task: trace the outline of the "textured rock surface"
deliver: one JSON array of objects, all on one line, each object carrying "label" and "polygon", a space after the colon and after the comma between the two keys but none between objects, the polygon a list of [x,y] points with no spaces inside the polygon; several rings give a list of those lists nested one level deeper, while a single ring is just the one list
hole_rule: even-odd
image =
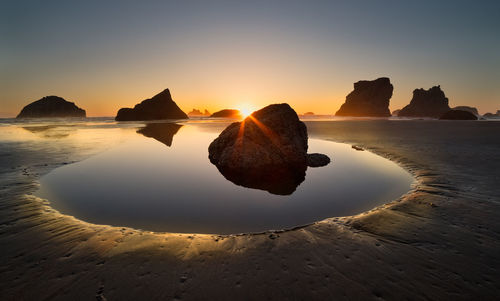
[{"label": "textured rock surface", "polygon": [[23,108],[19,114],[18,114],[17,118],[33,118],[56,117],[86,117],[86,111],[76,106],[73,102],[69,102],[60,97],[56,96],[46,96],[41,99],[31,103]]},{"label": "textured rock surface", "polygon": [[304,179],[307,166],[307,130],[305,124],[300,121],[295,111],[287,104],[273,104],[253,113],[243,121],[232,123],[209,145],[209,159],[221,172],[226,178],[239,185],[266,190],[278,194],[291,194]]},{"label": "textured rock surface", "polygon": [[188,117],[176,104],[172,99],[169,89],[166,89],[149,100],[147,99],[138,104],[133,108],[121,108],[118,112],[115,120],[120,121],[128,121],[151,120],[176,119],[187,119]]},{"label": "textured rock surface", "polygon": [[392,116],[389,110],[389,102],[393,92],[393,87],[388,78],[384,77],[371,81],[359,81],[354,84],[354,90],[346,97],[346,101],[336,113],[337,116],[353,116],[384,117]]},{"label": "textured rock surface", "polygon": [[438,118],[445,113],[450,110],[448,103],[448,98],[446,98],[445,93],[441,90],[440,86],[434,86],[428,90],[422,89],[415,89],[413,92],[413,97],[409,105],[405,106],[399,113],[398,116],[403,117],[427,117]]},{"label": "textured rock surface", "polygon": [[242,116],[240,111],[238,110],[229,109],[226,109],[219,111],[212,114],[210,117],[227,118],[241,118]]},{"label": "textured rock surface", "polygon": [[468,111],[460,110],[450,110],[442,115],[439,119],[442,120],[477,120],[478,118],[476,115]]}]

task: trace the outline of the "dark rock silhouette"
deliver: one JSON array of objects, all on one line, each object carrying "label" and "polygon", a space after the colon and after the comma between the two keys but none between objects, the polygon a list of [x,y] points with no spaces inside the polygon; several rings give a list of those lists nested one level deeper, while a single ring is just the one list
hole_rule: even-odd
[{"label": "dark rock silhouette", "polygon": [[192,111],[188,113],[188,116],[209,116],[211,115],[208,110],[205,109],[204,112],[201,112],[200,110],[192,108],[194,109]]},{"label": "dark rock silhouette", "polygon": [[76,106],[73,102],[69,102],[62,98],[57,96],[46,96],[41,99],[31,103],[25,106],[21,111],[16,118],[38,118],[71,117],[77,117],[86,118],[86,111]]},{"label": "dark rock silhouette", "polygon": [[413,97],[409,105],[405,106],[399,113],[398,116],[403,117],[427,117],[438,118],[451,109],[448,104],[448,98],[445,97],[445,93],[441,89],[439,85],[433,87],[428,90],[422,89],[415,89],[413,92]]},{"label": "dark rock silhouette", "polygon": [[173,137],[179,130],[183,126],[178,124],[172,123],[149,123],[143,128],[137,130],[137,132],[147,137],[153,138],[158,141],[170,147],[172,145]]},{"label": "dark rock silhouette", "polygon": [[138,104],[133,108],[121,108],[118,112],[115,120],[120,121],[129,121],[152,120],[175,119],[188,119],[188,117],[176,104],[172,99],[169,89],[166,89],[150,99],[147,99]]},{"label": "dark rock silhouette", "polygon": [[442,115],[439,119],[442,120],[477,120],[478,118],[476,115],[468,111],[460,110],[450,110]]},{"label": "dark rock silhouette", "polygon": [[313,154],[308,154],[307,159],[307,163],[309,167],[320,167],[328,165],[330,163],[330,159],[327,155],[316,153],[311,153]]},{"label": "dark rock silhouette", "polygon": [[287,195],[293,193],[298,185],[305,179],[305,173],[308,164],[307,147],[307,129],[304,123],[300,121],[295,111],[287,104],[273,104],[253,113],[242,121],[233,123],[226,128],[209,146],[209,159],[227,179],[238,185],[264,190],[274,194]]},{"label": "dark rock silhouette", "polygon": [[402,109],[396,109],[398,110],[394,110],[392,113],[392,116],[399,116],[399,114],[401,110]]},{"label": "dark rock silhouette", "polygon": [[389,78],[384,77],[371,81],[367,81],[365,80],[354,83],[354,90],[346,97],[346,101],[336,113],[336,116],[374,117],[386,117],[391,116],[389,109],[389,102],[393,92],[393,86],[390,82]]},{"label": "dark rock silhouette", "polygon": [[487,113],[483,115],[483,117],[488,118],[500,118],[500,109],[499,111],[498,109],[496,114],[492,113]]},{"label": "dark rock silhouette", "polygon": [[453,108],[452,109],[452,110],[456,110],[467,111],[479,117],[482,116],[479,113],[477,108],[468,106],[457,106]]},{"label": "dark rock silhouette", "polygon": [[219,111],[212,114],[210,117],[227,118],[241,118],[242,116],[240,111],[238,110],[229,109],[226,109]]},{"label": "dark rock silhouette", "polygon": [[302,115],[306,116],[313,116],[316,114],[313,112],[307,112]]}]

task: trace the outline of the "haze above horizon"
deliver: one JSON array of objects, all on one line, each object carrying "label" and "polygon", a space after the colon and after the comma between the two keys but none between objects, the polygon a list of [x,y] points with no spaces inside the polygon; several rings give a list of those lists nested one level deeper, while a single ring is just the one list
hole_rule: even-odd
[{"label": "haze above horizon", "polygon": [[48,95],[58,95],[87,110],[88,116],[114,116],[120,107],[129,107],[168,88],[177,104],[187,113],[193,108],[212,111],[241,107],[241,103],[255,108],[278,102],[287,102],[299,113],[334,114],[358,80],[371,80],[384,76],[389,77],[394,87],[390,109],[399,109],[409,103],[414,89],[441,85],[452,106],[467,105],[476,107],[483,113],[500,110],[500,35],[500,1],[421,1],[417,2],[387,1],[212,1],[178,1],[89,1],[74,3],[63,1],[4,1],[0,14],[0,117],[14,117],[27,104]]}]

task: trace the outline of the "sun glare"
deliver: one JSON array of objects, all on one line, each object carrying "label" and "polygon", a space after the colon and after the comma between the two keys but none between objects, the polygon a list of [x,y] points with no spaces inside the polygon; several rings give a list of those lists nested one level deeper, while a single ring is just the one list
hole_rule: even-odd
[{"label": "sun glare", "polygon": [[254,109],[250,106],[246,104],[244,105],[240,105],[238,109],[243,117],[244,118],[245,118],[254,112]]}]

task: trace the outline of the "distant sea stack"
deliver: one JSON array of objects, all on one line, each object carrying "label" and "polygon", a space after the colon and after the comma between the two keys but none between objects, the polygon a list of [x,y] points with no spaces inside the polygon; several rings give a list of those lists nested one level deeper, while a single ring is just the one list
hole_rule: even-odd
[{"label": "distant sea stack", "polygon": [[446,98],[445,94],[438,85],[433,87],[428,90],[422,89],[415,89],[413,92],[413,97],[409,105],[405,106],[399,113],[398,116],[403,117],[425,117],[438,118],[450,110],[448,103],[448,98]]},{"label": "distant sea stack", "polygon": [[229,109],[226,109],[219,111],[212,114],[210,117],[225,118],[241,118],[242,116],[240,111],[238,110]]},{"label": "distant sea stack", "polygon": [[31,103],[24,107],[21,111],[16,118],[44,118],[67,117],[75,117],[86,118],[86,111],[76,106],[73,102],[69,102],[62,98],[57,96],[46,96],[41,99]]},{"label": "distant sea stack", "polygon": [[152,120],[175,119],[187,119],[189,118],[177,105],[172,99],[169,89],[166,89],[150,99],[147,99],[138,104],[133,108],[121,108],[118,112],[115,120],[120,121],[129,121]]},{"label": "distant sea stack", "polygon": [[399,116],[399,114],[401,110],[402,109],[396,109],[398,110],[394,110],[392,113],[392,116]]},{"label": "distant sea stack", "polygon": [[467,111],[477,116],[478,117],[480,117],[480,115],[477,108],[468,106],[458,106],[453,108],[452,109],[452,110],[456,110]]},{"label": "distant sea stack", "polygon": [[200,110],[193,108],[193,110],[186,115],[196,117],[208,116],[207,117],[211,115],[209,111],[205,109],[204,112],[201,112]]},{"label": "distant sea stack", "polygon": [[365,80],[354,83],[354,90],[346,97],[346,101],[336,113],[336,116],[372,117],[387,117],[391,116],[389,109],[389,102],[393,92],[393,86],[390,82],[390,79],[386,77],[382,77],[372,81],[367,81]]},{"label": "distant sea stack", "polygon": [[462,110],[450,110],[442,115],[439,119],[442,120],[477,120],[478,118],[476,115],[468,111]]}]

